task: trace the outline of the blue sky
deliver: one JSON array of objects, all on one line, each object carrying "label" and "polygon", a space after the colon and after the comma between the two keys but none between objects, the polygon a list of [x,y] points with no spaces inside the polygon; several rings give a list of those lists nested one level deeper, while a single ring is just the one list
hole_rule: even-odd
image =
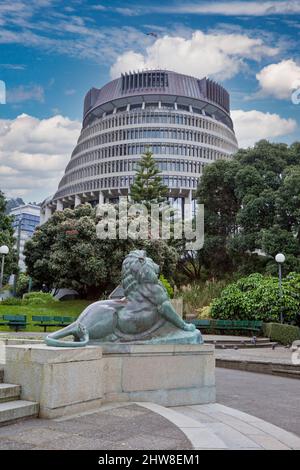
[{"label": "blue sky", "polygon": [[207,75],[222,83],[230,91],[234,123],[241,146],[247,146],[262,138],[289,143],[299,139],[299,106],[291,102],[291,94],[300,84],[299,40],[300,36],[300,1],[157,1],[147,2],[130,0],[126,2],[77,0],[69,1],[48,0],[32,1],[18,0],[14,2],[2,0],[0,4],[0,79],[6,83],[7,103],[0,106],[0,187],[10,196],[20,196],[27,200],[41,200],[55,190],[79,133],[84,95],[91,86],[99,87],[125,70],[158,66],[201,77]]}]

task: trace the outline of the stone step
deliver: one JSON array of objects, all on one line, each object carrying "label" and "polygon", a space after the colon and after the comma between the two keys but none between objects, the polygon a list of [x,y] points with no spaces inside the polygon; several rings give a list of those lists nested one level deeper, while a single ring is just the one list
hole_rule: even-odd
[{"label": "stone step", "polygon": [[0,403],[3,402],[11,401],[19,399],[21,391],[21,387],[18,385],[10,384],[0,383]]},{"label": "stone step", "polygon": [[278,343],[269,341],[269,342],[262,343],[264,342],[259,342],[255,344],[251,343],[230,343],[220,344],[216,343],[215,346],[216,349],[232,349],[236,348],[241,349],[250,349],[267,348],[271,348],[274,346],[276,347]]},{"label": "stone step", "polygon": [[16,401],[11,401],[0,403],[0,426],[6,424],[10,424],[19,420],[26,418],[33,417],[37,417],[39,409],[38,403],[28,401],[20,400],[14,400]]},{"label": "stone step", "polygon": [[255,360],[249,357],[245,359],[239,359],[231,357],[220,357],[216,356],[216,367],[238,370],[242,370],[246,371],[274,375],[279,375],[285,377],[300,379],[300,365],[294,365],[290,363],[286,363],[282,362],[272,363],[271,360]]},{"label": "stone step", "polygon": [[300,379],[300,368],[297,370],[290,370],[286,368],[273,368],[272,371],[274,375],[276,375],[284,377],[292,378],[296,379]]},{"label": "stone step", "polygon": [[[223,405],[218,403],[211,403],[209,404],[169,407],[167,412],[174,411],[177,415],[182,414],[182,419],[177,418],[175,423],[187,436],[193,445],[194,449],[201,450],[221,449],[234,450],[285,450],[300,449],[300,438],[294,434],[265,421],[257,417],[238,410]],[[198,429],[196,424],[192,421],[200,423]],[[165,418],[170,419],[166,414]]]},{"label": "stone step", "polygon": [[[202,336],[204,337],[205,343],[218,345],[216,344],[253,344],[253,341],[251,337],[242,339],[238,337],[235,340],[235,338],[231,336],[228,338],[224,337],[224,335],[222,335],[219,340],[219,338],[215,339],[209,339],[204,336],[206,335]],[[263,344],[270,343],[270,339],[269,338],[261,337],[257,337],[256,339],[256,343],[259,344]]]}]

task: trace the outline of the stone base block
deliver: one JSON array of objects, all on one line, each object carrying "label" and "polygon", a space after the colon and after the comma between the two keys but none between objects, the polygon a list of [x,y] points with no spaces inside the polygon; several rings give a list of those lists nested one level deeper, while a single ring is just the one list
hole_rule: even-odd
[{"label": "stone base block", "polygon": [[186,345],[182,344],[144,345],[115,344],[103,346],[104,376],[104,398],[105,402],[116,401],[150,401],[165,406],[171,406],[208,403],[215,402],[215,370],[214,345]]},{"label": "stone base block", "polygon": [[101,406],[103,395],[102,352],[101,348],[88,347],[80,349],[74,348],[52,348],[42,344],[28,345],[14,345],[6,347],[6,363],[4,367],[4,382],[21,385],[21,399],[40,403],[40,417],[53,418],[97,408]]},{"label": "stone base block", "polygon": [[120,343],[82,348],[55,348],[40,344],[6,346],[6,359],[4,380],[9,383],[21,385],[21,399],[40,403],[40,417],[54,418],[100,408],[102,403],[118,401],[146,401],[168,406],[210,403],[215,401],[215,369],[214,346],[199,344],[190,345],[178,344],[149,345]]}]

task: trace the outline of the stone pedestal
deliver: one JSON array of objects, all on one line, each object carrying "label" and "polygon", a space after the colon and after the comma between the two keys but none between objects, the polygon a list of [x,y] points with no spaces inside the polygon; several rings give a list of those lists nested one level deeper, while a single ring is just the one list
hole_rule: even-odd
[{"label": "stone pedestal", "polygon": [[88,347],[80,349],[70,348],[52,348],[42,344],[30,345],[15,345],[6,347],[6,363],[4,367],[4,382],[21,385],[21,399],[38,402],[40,406],[40,417],[53,418],[97,408],[101,405],[103,397],[102,348]]},{"label": "stone pedestal", "polygon": [[176,406],[194,404],[210,403],[215,401],[215,369],[214,346],[210,345],[186,345],[182,344],[144,345],[132,345],[124,344],[119,344],[103,346],[104,378],[104,398],[105,402],[116,401],[150,401],[165,406]]},{"label": "stone pedestal", "polygon": [[172,344],[158,345],[108,344],[100,346],[91,346],[84,348],[55,348],[40,344],[14,345],[6,346],[6,359],[4,381],[9,383],[22,385],[22,399],[40,403],[40,417],[53,418],[99,408],[103,402],[126,401],[148,401],[167,406],[210,403],[215,401],[215,362],[213,345],[188,345]]}]

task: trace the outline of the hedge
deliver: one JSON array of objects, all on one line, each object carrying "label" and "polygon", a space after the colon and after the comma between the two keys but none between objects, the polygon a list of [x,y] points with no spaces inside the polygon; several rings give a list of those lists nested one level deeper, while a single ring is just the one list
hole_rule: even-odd
[{"label": "hedge", "polygon": [[297,323],[300,319],[300,273],[290,273],[282,282],[282,288],[283,294],[281,298],[279,294],[278,278],[269,276],[264,276],[258,273],[254,273],[247,277],[239,279],[238,281],[229,285],[224,289],[219,297],[213,301],[211,311],[211,317],[216,319],[245,320],[259,320],[265,322],[278,322],[282,310],[285,323]]},{"label": "hedge", "polygon": [[284,345],[292,345],[293,341],[300,340],[300,328],[296,326],[284,324],[276,323],[264,323],[263,327],[263,331],[264,335],[268,337],[271,341],[275,341],[280,343]]},{"label": "hedge", "polygon": [[14,297],[10,297],[6,299],[1,302],[1,305],[13,306],[38,305],[45,305],[50,303],[52,302],[54,303],[59,301],[51,295],[53,294],[48,293],[38,292],[25,293],[22,299]]}]

